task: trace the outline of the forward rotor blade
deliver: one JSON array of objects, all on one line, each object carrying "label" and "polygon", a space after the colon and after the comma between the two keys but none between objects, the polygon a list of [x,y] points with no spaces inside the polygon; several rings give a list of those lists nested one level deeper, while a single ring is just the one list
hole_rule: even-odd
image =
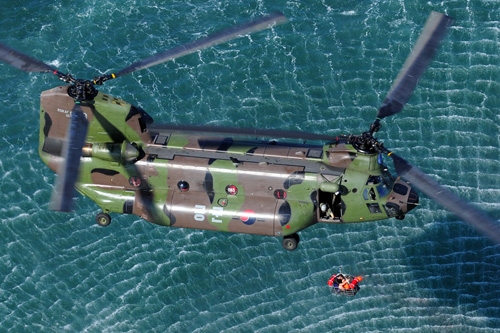
[{"label": "forward rotor blade", "polygon": [[56,70],[50,66],[38,60],[0,43],[0,60],[1,60],[14,67],[26,72],[55,72]]},{"label": "forward rotor blade", "polygon": [[88,122],[81,108],[80,104],[76,102],[71,115],[71,119],[66,138],[66,142],[63,148],[63,163],[59,166],[57,182],[52,195],[50,209],[58,211],[71,211],[73,197],[75,190],[74,186],[78,178],[80,159],[82,155],[82,149],[86,137],[88,126]]},{"label": "forward rotor blade", "polygon": [[454,194],[402,158],[394,154],[389,154],[393,159],[397,173],[404,178],[421,191],[455,214],[474,228],[481,233],[489,237],[498,244],[500,244],[500,223],[482,212]]},{"label": "forward rotor blade", "polygon": [[424,72],[433,57],[440,42],[444,37],[448,27],[451,23],[453,19],[441,13],[432,12],[428,18],[424,28],[417,41],[411,53],[406,60],[400,72],[384,101],[382,107],[378,110],[377,118],[381,119],[397,113],[401,111],[413,92],[419,79]]},{"label": "forward rotor blade", "polygon": [[143,69],[198,51],[230,40],[243,35],[249,34],[266,29],[273,25],[278,25],[287,21],[287,19],[280,11],[272,14],[238,26],[229,28],[201,39],[174,48],[160,53],[146,59],[137,62],[129,66],[114,74],[115,77],[117,77]]}]

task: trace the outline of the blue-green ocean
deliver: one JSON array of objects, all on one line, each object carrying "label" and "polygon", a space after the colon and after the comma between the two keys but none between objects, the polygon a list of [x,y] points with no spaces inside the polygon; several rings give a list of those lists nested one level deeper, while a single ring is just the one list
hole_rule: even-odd
[{"label": "blue-green ocean", "polygon": [[[370,331],[429,332],[500,332],[500,248],[421,194],[421,205],[402,221],[396,219],[353,225],[317,225],[302,231],[298,250],[285,252],[279,238],[159,227],[131,215],[116,215],[108,228],[97,227],[93,219],[101,209],[88,198],[78,196],[74,213],[58,213],[47,210],[55,176],[38,157],[39,96],[42,91],[61,84],[54,75],[25,73],[0,63],[0,332],[366,332]],[[0,15],[0,42],[25,52],[61,70],[86,79],[123,68],[136,61],[227,27],[280,9],[289,19],[290,23],[107,82],[101,90],[145,109],[159,123],[198,124],[306,131],[333,135],[365,132],[373,121],[377,111],[432,9],[456,18],[437,55],[402,113],[386,119],[377,137],[389,148],[451,190],[499,220],[500,212],[500,1],[486,0],[417,1],[275,0],[98,0],[3,0]],[[331,296],[326,283],[339,266],[346,272],[365,277],[356,298]]]}]

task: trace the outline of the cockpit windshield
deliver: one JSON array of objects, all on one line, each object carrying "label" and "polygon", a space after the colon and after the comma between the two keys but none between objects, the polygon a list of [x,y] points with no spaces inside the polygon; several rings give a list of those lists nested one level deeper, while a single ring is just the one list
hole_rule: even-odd
[{"label": "cockpit windshield", "polygon": [[376,186],[377,192],[379,193],[379,197],[381,198],[386,196],[391,192],[391,188],[387,187],[386,183],[384,181]]},{"label": "cockpit windshield", "polygon": [[379,193],[380,197],[384,197],[390,193],[393,187],[394,183],[394,179],[392,175],[385,168],[382,173],[382,183],[377,186],[377,190]]},{"label": "cockpit windshield", "polygon": [[[366,185],[371,185],[375,187],[378,193],[378,197],[381,198],[386,196],[391,192],[392,186],[392,177],[387,171],[387,175],[383,174],[382,176],[377,176],[371,175],[368,179]],[[375,193],[373,193],[373,197],[375,197]],[[368,200],[367,196],[365,199]]]},{"label": "cockpit windshield", "polygon": [[394,181],[394,180],[391,174],[386,170],[384,170],[380,176],[376,176],[372,175],[368,178],[366,185],[371,185],[375,187],[378,193],[378,197],[381,198],[387,196],[391,191],[393,187]]}]

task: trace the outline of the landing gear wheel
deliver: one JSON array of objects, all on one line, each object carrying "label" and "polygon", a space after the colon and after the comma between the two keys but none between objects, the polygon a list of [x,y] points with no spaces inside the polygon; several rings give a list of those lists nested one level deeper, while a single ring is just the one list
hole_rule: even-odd
[{"label": "landing gear wheel", "polygon": [[298,234],[291,234],[293,235],[285,236],[282,241],[282,246],[288,251],[292,251],[296,249],[300,240]]},{"label": "landing gear wheel", "polygon": [[96,223],[100,226],[104,226],[102,227],[108,226],[111,222],[111,217],[106,213],[98,213],[96,217]]}]

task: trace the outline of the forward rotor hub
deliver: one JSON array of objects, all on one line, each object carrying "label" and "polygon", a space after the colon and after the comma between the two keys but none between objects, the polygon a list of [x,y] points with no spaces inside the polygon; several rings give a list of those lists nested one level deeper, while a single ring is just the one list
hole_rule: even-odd
[{"label": "forward rotor hub", "polygon": [[369,154],[384,153],[390,152],[384,147],[383,143],[378,140],[377,138],[373,137],[373,131],[368,131],[359,136],[356,136],[352,144],[355,149],[360,152]]}]

